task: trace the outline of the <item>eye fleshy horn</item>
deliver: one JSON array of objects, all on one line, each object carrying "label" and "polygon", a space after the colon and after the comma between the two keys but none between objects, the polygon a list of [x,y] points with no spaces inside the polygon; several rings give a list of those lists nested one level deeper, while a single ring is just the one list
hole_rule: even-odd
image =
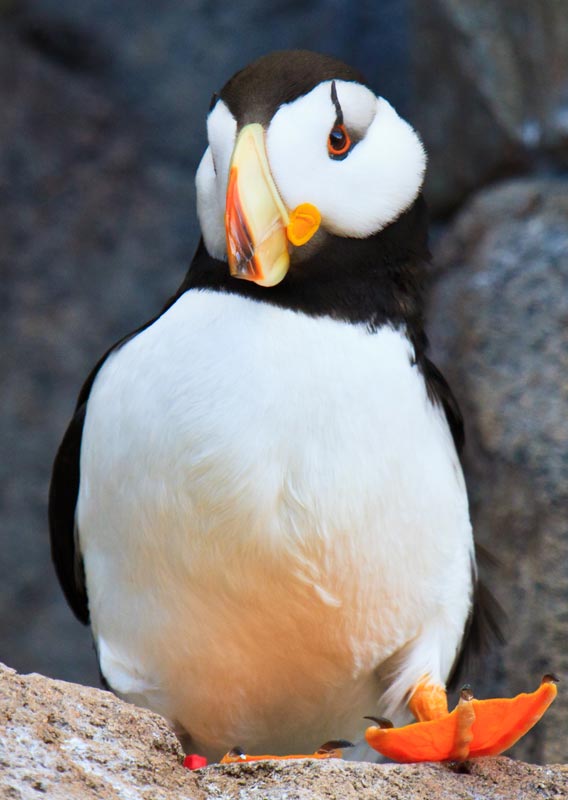
[{"label": "eye fleshy horn", "polygon": [[332,81],[331,88],[331,98],[336,110],[336,117],[334,125],[329,135],[327,145],[329,157],[335,160],[342,160],[346,157],[353,145],[353,143],[344,125],[343,118],[343,112],[337,94],[335,81]]}]

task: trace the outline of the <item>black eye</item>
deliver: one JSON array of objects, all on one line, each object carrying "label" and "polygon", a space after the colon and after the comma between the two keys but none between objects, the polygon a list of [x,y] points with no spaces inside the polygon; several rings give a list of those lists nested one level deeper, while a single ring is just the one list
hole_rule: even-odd
[{"label": "black eye", "polygon": [[331,158],[339,160],[345,158],[352,145],[351,140],[343,124],[335,124],[328,137],[328,152]]}]

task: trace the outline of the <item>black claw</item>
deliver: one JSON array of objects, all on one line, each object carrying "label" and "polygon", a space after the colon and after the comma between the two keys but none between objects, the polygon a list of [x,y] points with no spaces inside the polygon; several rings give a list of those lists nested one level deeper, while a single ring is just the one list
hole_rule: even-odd
[{"label": "black claw", "polygon": [[472,763],[468,760],[461,762],[447,762],[448,767],[455,773],[460,774],[464,774],[468,775],[472,773],[471,772]]},{"label": "black claw", "polygon": [[331,740],[323,744],[318,748],[317,753],[325,753],[350,747],[355,745],[347,740],[339,740]]},{"label": "black claw", "polygon": [[382,718],[370,716],[365,716],[364,719],[367,719],[373,722],[380,728],[394,728],[393,722],[385,718]]},{"label": "black claw", "polygon": [[244,751],[241,747],[237,746],[236,746],[231,749],[227,755],[230,757],[241,757],[245,756],[245,752]]},{"label": "black claw", "polygon": [[473,700],[474,696],[472,688],[469,684],[465,684],[462,688],[460,692],[460,699],[465,701],[469,701]]},{"label": "black claw", "polygon": [[559,678],[553,673],[548,673],[543,676],[542,681],[544,683],[559,683]]}]

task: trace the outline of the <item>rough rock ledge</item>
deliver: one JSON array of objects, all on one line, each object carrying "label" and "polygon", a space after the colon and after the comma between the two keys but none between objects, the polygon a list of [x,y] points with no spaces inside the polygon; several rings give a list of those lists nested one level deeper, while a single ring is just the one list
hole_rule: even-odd
[{"label": "rough rock ledge", "polygon": [[38,675],[21,676],[0,664],[0,800],[27,800],[44,796],[52,800],[194,800],[247,800],[317,800],[321,799],[402,800],[510,800],[514,799],[564,800],[568,795],[568,766],[534,766],[504,758],[482,760],[469,766],[469,773],[453,771],[445,765],[379,765],[340,761],[270,762],[224,766],[214,765],[193,773],[183,769],[181,747],[163,719],[152,713],[120,701],[108,692],[49,679]]}]

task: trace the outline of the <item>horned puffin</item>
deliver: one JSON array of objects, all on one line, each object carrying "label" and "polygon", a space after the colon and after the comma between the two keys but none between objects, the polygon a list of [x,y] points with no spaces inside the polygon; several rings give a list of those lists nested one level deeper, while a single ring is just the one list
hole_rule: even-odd
[{"label": "horned puffin", "polygon": [[[161,313],[109,349],[88,377],[54,462],[49,509],[53,560],[65,595],[78,620],[91,625],[102,676],[114,693],[166,716],[189,750],[210,759],[245,760],[254,754],[314,753],[328,739],[361,740],[400,761],[448,759],[501,752],[534,724],[555,696],[555,683],[547,675],[536,692],[511,699],[476,700],[465,690],[454,712],[448,712],[445,687],[480,623],[474,543],[459,453],[463,442],[463,419],[449,386],[427,355],[423,287],[428,254],[426,207],[422,194],[426,157],[419,135],[354,69],[335,59],[305,50],[268,54],[234,75],[213,98],[207,119],[208,145],[196,174],[197,208],[202,237],[187,275]],[[418,722],[394,728],[385,718],[401,721],[409,709]]]}]

